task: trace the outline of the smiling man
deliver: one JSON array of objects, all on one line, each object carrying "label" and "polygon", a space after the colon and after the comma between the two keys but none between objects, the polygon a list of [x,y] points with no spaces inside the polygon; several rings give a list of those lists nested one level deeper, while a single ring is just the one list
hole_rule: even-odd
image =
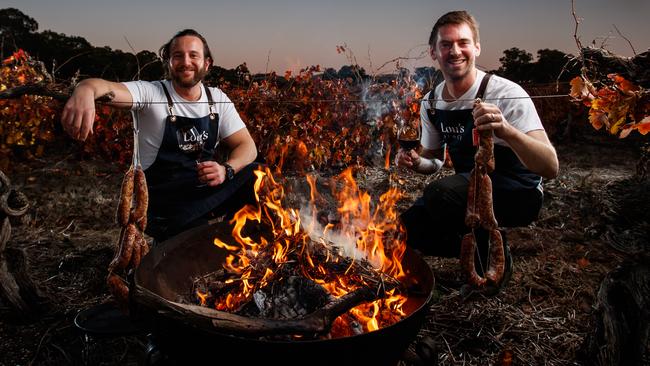
[{"label": "smiling man", "polygon": [[[431,58],[438,64],[444,80],[425,96],[421,104],[422,150],[399,150],[396,164],[424,174],[433,174],[443,166],[446,148],[456,174],[435,181],[425,188],[423,196],[401,216],[407,231],[409,245],[431,255],[450,257],[459,256],[461,238],[469,230],[464,223],[470,170],[474,167],[474,155],[477,149],[473,145],[472,130],[492,130],[494,138],[495,170],[490,175],[493,186],[494,213],[500,227],[529,225],[537,217],[543,201],[542,177],[552,178],[557,175],[559,166],[556,152],[549,140],[530,97],[519,85],[500,77],[487,74],[477,69],[475,62],[481,51],[478,24],[472,15],[465,11],[452,11],[440,17],[433,27],[429,40]],[[478,232],[480,254],[477,264],[479,274],[486,266],[487,236],[485,232]],[[504,242],[507,256],[505,283],[512,268],[511,258]],[[482,98],[482,103],[474,104],[475,98]]]},{"label": "smiling man", "polygon": [[[95,116],[95,100],[99,97],[109,98],[111,106],[132,109],[138,117],[138,143],[141,163],[146,175],[149,192],[148,226],[147,233],[159,241],[184,230],[207,222],[210,217],[226,214],[231,215],[246,203],[253,200],[253,162],[257,155],[255,144],[232,102],[220,89],[205,86],[202,81],[214,61],[205,38],[193,29],[187,29],[178,33],[160,48],[159,52],[166,72],[166,80],[153,82],[141,81],[117,83],[101,79],[87,79],[78,84],[64,108],[62,115],[63,128],[74,138],[84,140],[92,133]],[[215,151],[219,143],[225,144],[230,152],[225,162],[215,162]]]}]

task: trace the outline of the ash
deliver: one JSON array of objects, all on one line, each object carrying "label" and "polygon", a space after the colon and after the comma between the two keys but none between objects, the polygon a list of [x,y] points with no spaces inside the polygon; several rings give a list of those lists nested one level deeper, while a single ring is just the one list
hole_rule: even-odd
[{"label": "ash", "polygon": [[273,283],[273,284],[257,291],[253,295],[253,301],[249,302],[242,309],[240,313],[242,315],[272,319],[293,319],[303,317],[321,308],[332,299],[331,295],[321,286],[315,282],[304,277],[296,276],[289,276]]}]

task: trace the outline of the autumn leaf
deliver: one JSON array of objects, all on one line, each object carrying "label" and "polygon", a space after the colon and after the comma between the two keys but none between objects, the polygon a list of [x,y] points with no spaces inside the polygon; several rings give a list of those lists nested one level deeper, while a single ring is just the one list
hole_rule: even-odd
[{"label": "autumn leaf", "polygon": [[571,97],[575,99],[583,102],[586,106],[590,106],[591,101],[594,97],[592,93],[590,92],[586,82],[582,77],[578,76],[570,80],[571,89],[569,93]]},{"label": "autumn leaf", "polygon": [[609,74],[608,77],[613,80],[618,89],[627,94],[638,91],[639,87],[617,74]]},{"label": "autumn leaf", "polygon": [[511,349],[503,349],[499,355],[498,358],[497,365],[502,366],[512,366],[513,362],[514,355]]},{"label": "autumn leaf", "polygon": [[583,257],[581,258],[579,258],[576,262],[577,264],[580,269],[583,269],[589,266],[590,265],[590,261],[587,258]]},{"label": "autumn leaf", "polygon": [[608,123],[607,114],[592,107],[592,108],[589,112],[589,120],[594,129],[598,130]]},{"label": "autumn leaf", "polygon": [[644,118],[641,122],[636,124],[635,127],[636,130],[643,135],[646,135],[649,131],[650,133],[650,116]]},{"label": "autumn leaf", "polygon": [[628,136],[632,131],[637,130],[640,134],[644,135],[648,134],[649,131],[650,133],[650,116],[645,118],[639,123],[635,124],[630,124],[626,126],[622,129],[620,134],[619,136],[620,138],[624,138]]}]

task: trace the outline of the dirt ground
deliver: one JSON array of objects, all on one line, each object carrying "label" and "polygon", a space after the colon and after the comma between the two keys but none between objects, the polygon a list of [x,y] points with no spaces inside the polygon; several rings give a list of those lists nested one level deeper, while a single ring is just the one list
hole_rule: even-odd
[{"label": "dirt ground", "polygon": [[[509,229],[508,236],[514,260],[514,274],[509,286],[499,296],[463,301],[459,294],[458,260],[426,257],[436,276],[436,298],[419,336],[433,338],[440,365],[506,365],[510,356],[514,365],[560,365],[581,364],[579,353],[586,336],[592,331],[594,306],[599,285],[606,274],[627,258],[611,244],[623,238],[630,245],[646,245],[650,207],[648,180],[634,180],[635,165],[639,160],[639,144],[607,137],[602,138],[586,137],[576,141],[556,144],[562,168],[558,178],[545,182],[545,204],[540,219],[529,227]],[[73,319],[79,311],[111,300],[105,285],[107,268],[119,230],[113,219],[122,173],[119,167],[103,161],[80,161],[73,149],[65,153],[51,154],[47,158],[25,161],[14,161],[12,170],[7,173],[13,184],[30,198],[31,207],[27,215],[14,224],[8,247],[25,249],[28,259],[31,276],[45,297],[40,313],[31,321],[16,315],[0,301],[0,365],[134,365],[142,362],[146,343],[145,335],[104,338],[88,338],[74,326]],[[390,183],[386,170],[368,168],[361,171],[358,178],[361,186],[375,195],[386,189]],[[396,183],[407,193],[399,208],[407,207],[431,178],[408,176]]]}]

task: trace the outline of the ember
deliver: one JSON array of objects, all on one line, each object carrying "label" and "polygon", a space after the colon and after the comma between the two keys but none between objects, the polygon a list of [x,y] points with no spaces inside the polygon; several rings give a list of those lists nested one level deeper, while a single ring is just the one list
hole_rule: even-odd
[{"label": "ember", "polygon": [[238,245],[233,245],[215,237],[214,244],[229,252],[222,269],[194,280],[195,303],[240,315],[272,319],[299,319],[320,310],[331,311],[333,323],[325,326],[332,329],[326,337],[342,337],[373,331],[397,322],[407,315],[401,308],[407,299],[404,282],[406,278],[401,262],[405,249],[404,236],[394,208],[402,193],[393,188],[382,195],[373,208],[370,195],[360,191],[349,169],[333,179],[330,186],[337,205],[335,213],[328,213],[316,206],[325,201],[316,188],[316,179],[308,175],[307,180],[311,189],[309,206],[301,210],[285,207],[285,191],[267,169],[256,171],[255,191],[258,205],[245,207],[237,213],[232,221],[232,237]]}]

